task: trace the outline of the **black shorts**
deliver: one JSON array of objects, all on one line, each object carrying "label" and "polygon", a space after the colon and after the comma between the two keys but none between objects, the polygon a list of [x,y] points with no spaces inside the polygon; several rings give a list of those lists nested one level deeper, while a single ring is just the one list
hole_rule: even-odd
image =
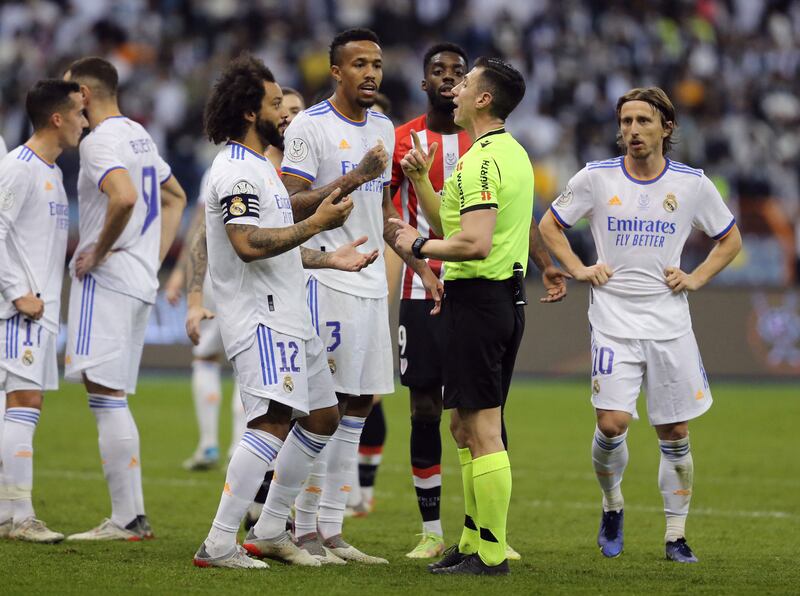
[{"label": "black shorts", "polygon": [[442,314],[431,316],[430,312],[434,306],[434,300],[416,299],[402,299],[400,303],[398,337],[400,378],[403,386],[417,388],[439,388],[443,385],[442,374],[442,352],[444,348],[444,324]]},{"label": "black shorts", "polygon": [[445,281],[445,294],[442,313],[445,325],[445,349],[443,353],[444,408],[488,409],[505,405],[511,382],[515,360],[523,334],[525,321],[524,306],[514,306],[512,281],[471,280]]}]

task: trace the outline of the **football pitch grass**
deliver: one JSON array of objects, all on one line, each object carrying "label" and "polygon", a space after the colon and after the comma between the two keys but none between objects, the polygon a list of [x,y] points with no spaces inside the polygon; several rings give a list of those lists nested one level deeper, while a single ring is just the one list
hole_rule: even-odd
[{"label": "football pitch grass", "polygon": [[[630,461],[623,486],[626,501],[625,552],[616,560],[603,559],[595,545],[601,498],[588,456],[594,424],[585,382],[517,379],[506,411],[514,485],[509,520],[509,541],[522,555],[522,562],[511,562],[511,575],[499,578],[440,577],[427,574],[424,563],[403,557],[416,543],[420,525],[410,473],[408,399],[404,387],[384,400],[389,433],[376,487],[376,511],[367,518],[346,521],[345,536],[364,551],[389,558],[389,566],[294,568],[271,562],[271,569],[242,571],[193,568],[190,560],[209,529],[223,485],[224,471],[185,472],[180,465],[195,447],[196,429],[187,377],[145,377],[130,402],[140,429],[147,511],[158,539],[142,543],[116,543],[37,545],[0,540],[0,594],[96,593],[333,594],[453,593],[536,594],[689,594],[800,593],[800,475],[798,429],[800,422],[800,387],[793,385],[715,383],[715,407],[691,425],[695,473],[694,495],[687,527],[689,541],[701,561],[697,565],[681,565],[664,561],[662,504],[657,485],[659,451],[654,433],[645,420],[633,424],[629,433]],[[65,534],[88,530],[110,513],[110,503],[100,465],[94,420],[79,386],[63,383],[60,392],[49,395],[36,436],[34,503],[38,514],[50,527]],[[460,477],[455,449],[443,421],[443,521],[448,545],[457,540],[463,518]],[[229,436],[229,382],[221,422],[223,453]]]}]

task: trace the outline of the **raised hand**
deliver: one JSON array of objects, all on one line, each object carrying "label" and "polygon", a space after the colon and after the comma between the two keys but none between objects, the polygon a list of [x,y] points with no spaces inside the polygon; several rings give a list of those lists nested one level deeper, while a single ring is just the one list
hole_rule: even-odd
[{"label": "raised hand", "polygon": [[342,226],[349,216],[354,206],[352,200],[347,196],[337,201],[338,198],[341,194],[341,188],[336,188],[322,201],[315,212],[310,219],[313,218],[314,222],[320,226],[322,230],[328,230]]},{"label": "raised hand", "polygon": [[377,144],[373,147],[364,155],[355,170],[363,177],[365,182],[378,178],[385,172],[390,160],[390,157],[381,139],[379,139]]},{"label": "raised hand", "polygon": [[343,245],[338,248],[331,254],[329,263],[331,268],[344,271],[357,272],[371,264],[378,258],[379,252],[377,249],[367,253],[361,253],[356,248],[367,242],[368,238],[364,236],[351,243]]},{"label": "raised hand", "polygon": [[412,129],[411,134],[414,146],[401,160],[401,166],[406,176],[413,182],[427,177],[430,170],[439,144],[435,142],[431,144],[427,153],[423,150],[417,132]]}]

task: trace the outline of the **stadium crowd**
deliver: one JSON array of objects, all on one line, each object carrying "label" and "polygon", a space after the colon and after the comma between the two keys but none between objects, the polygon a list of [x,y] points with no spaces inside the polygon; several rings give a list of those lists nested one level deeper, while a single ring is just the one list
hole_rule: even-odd
[{"label": "stadium crowd", "polygon": [[[215,151],[199,134],[202,109],[216,74],[230,58],[247,49],[266,62],[279,80],[301,90],[309,100],[329,85],[327,43],[334,31],[351,26],[369,26],[381,36],[386,67],[382,90],[392,102],[391,118],[399,124],[424,108],[425,96],[419,89],[418,63],[426,46],[443,38],[463,45],[471,56],[500,55],[517,65],[526,77],[529,91],[508,127],[526,147],[536,167],[537,213],[541,213],[582,163],[614,155],[614,100],[633,86],[661,85],[675,100],[680,119],[675,159],[702,167],[712,177],[739,221],[745,240],[742,254],[717,282],[788,286],[800,280],[800,76],[800,2],[789,0],[592,1],[588,0],[407,0],[388,3],[362,0],[165,0],[160,2],[139,0],[46,0],[34,2],[4,2],[0,8],[0,132],[10,149],[28,137],[28,127],[22,103],[26,90],[43,75],[58,75],[75,56],[98,54],[110,58],[119,70],[125,111],[148,128],[191,198],[196,197],[201,175]],[[60,161],[68,193],[74,197],[77,174],[77,154],[65,154]],[[686,263],[690,268],[709,248],[699,237],[687,248]],[[575,241],[592,250],[586,229],[575,231]]]}]

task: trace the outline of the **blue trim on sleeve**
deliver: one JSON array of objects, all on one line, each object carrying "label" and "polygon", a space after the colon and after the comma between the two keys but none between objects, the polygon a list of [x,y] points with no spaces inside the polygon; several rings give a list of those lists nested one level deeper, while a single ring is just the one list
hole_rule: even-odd
[{"label": "blue trim on sleeve", "polygon": [[285,166],[283,166],[281,170],[283,174],[284,173],[296,176],[304,179],[308,181],[313,183],[316,177],[301,170]]},{"label": "blue trim on sleeve", "polygon": [[718,234],[712,237],[712,239],[717,240],[719,240],[729,233],[729,232],[735,224],[736,223],[735,216],[730,223]]},{"label": "blue trim on sleeve", "polygon": [[172,176],[172,174],[171,169],[170,171],[166,177],[160,183],[160,185],[162,185],[166,183]]},{"label": "blue trim on sleeve", "polygon": [[566,223],[557,212],[552,204],[550,206],[550,210],[553,214],[554,216],[561,226],[567,229],[571,228],[572,226]]},{"label": "blue trim on sleeve", "polygon": [[127,171],[127,168],[123,166],[113,166],[104,172],[100,179],[98,183],[98,189],[102,189],[102,185],[106,176],[112,172],[113,171],[118,169],[122,169]]}]

